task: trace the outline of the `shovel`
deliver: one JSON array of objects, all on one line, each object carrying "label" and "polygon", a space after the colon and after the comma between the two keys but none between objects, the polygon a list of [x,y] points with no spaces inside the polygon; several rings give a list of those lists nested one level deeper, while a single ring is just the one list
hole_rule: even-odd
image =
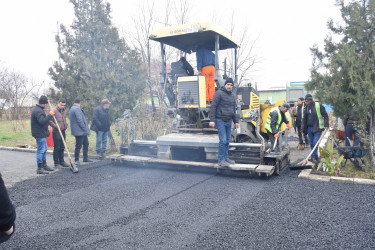
[{"label": "shovel", "polygon": [[307,163],[309,158],[320,143],[323,138],[328,130],[327,129],[325,130],[324,131],[318,141],[315,145],[314,147],[307,157],[302,161],[296,164],[296,166],[300,166],[308,164]]},{"label": "shovel", "polygon": [[276,147],[278,140],[279,137],[276,137],[273,147],[272,151],[274,151]]},{"label": "shovel", "polygon": [[[274,144],[272,148],[272,151],[274,151],[276,147],[278,139],[278,136],[275,140]],[[270,153],[271,152],[271,148],[270,148],[265,152]]]},{"label": "shovel", "polygon": [[[71,171],[74,173],[78,173],[78,169],[74,164],[70,155],[70,154],[69,150],[67,146],[64,138],[60,128],[58,124],[55,116],[53,116],[54,120],[59,132],[61,137],[69,158],[70,162]],[[49,105],[51,110],[52,110],[52,107],[49,101],[48,102]]]}]

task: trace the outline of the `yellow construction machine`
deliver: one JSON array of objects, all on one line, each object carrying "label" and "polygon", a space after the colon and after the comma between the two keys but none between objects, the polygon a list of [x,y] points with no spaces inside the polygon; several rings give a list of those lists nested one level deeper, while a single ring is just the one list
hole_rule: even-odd
[{"label": "yellow construction machine", "polygon": [[[217,163],[218,153],[218,138],[217,129],[208,127],[210,106],[206,101],[206,77],[195,71],[185,58],[190,54],[195,60],[195,53],[198,47],[203,46],[208,49],[215,52],[215,80],[217,89],[225,84],[225,77],[232,77],[235,82],[234,92],[237,98],[237,104],[236,113],[239,119],[240,126],[237,130],[232,125],[232,139],[230,143],[230,156],[237,163],[227,169],[234,170],[241,170],[268,176],[274,173],[278,175],[283,168],[289,164],[289,149],[287,141],[287,132],[281,138],[277,152],[266,152],[269,147],[264,127],[269,112],[276,104],[281,106],[282,102],[271,105],[260,104],[258,92],[251,86],[239,86],[237,74],[237,56],[239,45],[225,30],[211,23],[194,23],[159,29],[151,32],[149,39],[160,43],[161,53],[161,67],[160,82],[169,101],[169,109],[176,114],[177,125],[171,133],[158,137],[156,141],[143,141],[134,139],[127,148],[127,155],[116,156],[111,160],[126,162],[155,162],[191,166],[209,167],[220,169]],[[229,71],[221,70],[219,60],[219,53],[225,50],[232,50],[234,56],[232,64],[233,68]],[[166,72],[167,65],[165,51],[167,45],[179,50],[184,57],[177,61],[171,63],[171,72]]]}]

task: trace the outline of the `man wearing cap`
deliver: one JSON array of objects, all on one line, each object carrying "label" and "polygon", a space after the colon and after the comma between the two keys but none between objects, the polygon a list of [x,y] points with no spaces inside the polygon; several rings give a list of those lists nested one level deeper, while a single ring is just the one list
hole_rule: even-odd
[{"label": "man wearing cap", "polygon": [[289,123],[288,119],[286,118],[285,113],[289,110],[290,106],[287,102],[281,105],[282,106],[275,107],[271,110],[267,118],[265,129],[267,130],[267,134],[270,140],[271,144],[271,151],[273,148],[275,143],[275,139],[279,137],[279,133],[281,126],[283,122],[287,125],[288,130],[290,130],[291,126]]},{"label": "man wearing cap", "polygon": [[[54,147],[53,156],[54,164],[54,168],[58,169],[62,167],[69,167],[69,166],[64,160],[64,149],[65,149],[63,141],[66,137],[65,132],[68,127],[68,125],[66,119],[66,110],[65,112],[66,101],[64,98],[60,98],[57,103],[56,107],[53,109],[57,123],[55,125],[55,121],[51,119],[48,124],[53,128],[53,135]],[[58,129],[59,127],[64,138],[62,138]]]},{"label": "man wearing cap", "polygon": [[235,163],[233,160],[229,159],[229,143],[231,139],[231,132],[232,120],[234,123],[236,128],[239,128],[238,119],[235,112],[236,104],[235,96],[232,92],[234,82],[232,78],[228,78],[225,82],[225,85],[220,88],[214,95],[209,114],[210,119],[209,126],[217,128],[219,137],[218,156],[218,163],[220,167],[227,167],[231,164]]},{"label": "man wearing cap", "polygon": [[302,125],[303,112],[305,107],[305,102],[303,97],[301,97],[298,99],[298,103],[295,110],[294,111],[294,115],[296,118],[295,123],[296,121],[296,126],[298,134],[299,140],[299,144],[302,145],[303,145],[303,138],[305,142],[305,145],[308,145],[308,138],[307,134],[302,135],[301,125]]},{"label": "man wearing cap", "polygon": [[80,151],[83,145],[83,162],[92,162],[92,160],[88,158],[88,148],[89,144],[88,137],[91,134],[88,125],[87,119],[83,110],[81,107],[81,98],[75,98],[73,106],[70,109],[69,114],[71,133],[75,137],[76,141],[74,158],[75,156],[75,165],[80,165],[79,161],[79,157]]},{"label": "man wearing cap", "polygon": [[106,154],[107,142],[108,134],[110,129],[111,121],[109,111],[110,104],[111,102],[107,99],[103,99],[100,105],[94,109],[92,121],[90,129],[96,132],[96,151],[99,159],[101,159],[105,158]]},{"label": "man wearing cap", "polygon": [[[324,129],[328,130],[329,126],[329,119],[328,115],[324,106],[318,102],[314,102],[311,94],[307,94],[305,97],[306,108],[304,109],[302,122],[301,129],[304,135],[308,134],[308,138],[310,143],[310,147],[313,149],[321,136],[322,132]],[[316,148],[311,156],[311,161],[318,164],[318,148]]]},{"label": "man wearing cap", "polygon": [[55,114],[52,109],[46,117],[44,109],[48,104],[48,100],[46,96],[41,96],[39,100],[39,104],[36,105],[32,112],[31,117],[31,128],[32,136],[36,139],[37,147],[36,159],[37,163],[37,174],[47,174],[51,171],[53,171],[53,168],[49,167],[46,162],[46,158],[47,146],[46,138],[49,136],[48,125],[49,120],[51,120]]},{"label": "man wearing cap", "polygon": [[203,47],[199,47],[197,51],[196,50],[197,68],[199,73],[203,73],[202,75],[206,76],[206,101],[210,103],[213,99],[215,91],[215,82],[214,78],[215,74],[215,54],[211,51]]}]

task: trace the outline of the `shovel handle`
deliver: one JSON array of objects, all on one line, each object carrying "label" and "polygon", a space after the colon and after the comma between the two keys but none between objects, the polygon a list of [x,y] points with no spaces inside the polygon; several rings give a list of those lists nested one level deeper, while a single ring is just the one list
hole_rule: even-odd
[{"label": "shovel handle", "polygon": [[[73,166],[73,162],[71,157],[70,154],[69,150],[67,146],[64,138],[60,128],[58,124],[57,120],[55,116],[53,116],[55,123],[58,129],[60,135],[62,139],[64,145],[67,151],[68,157],[70,161],[71,165],[72,168]],[[49,106],[51,110],[53,109],[49,101],[48,102]]]},{"label": "shovel handle", "polygon": [[303,162],[308,160],[308,159],[312,154],[320,143],[323,138],[328,130],[329,129],[325,129],[318,141],[315,145],[314,147],[306,158],[306,159],[302,161],[298,164],[296,165],[302,165]]}]

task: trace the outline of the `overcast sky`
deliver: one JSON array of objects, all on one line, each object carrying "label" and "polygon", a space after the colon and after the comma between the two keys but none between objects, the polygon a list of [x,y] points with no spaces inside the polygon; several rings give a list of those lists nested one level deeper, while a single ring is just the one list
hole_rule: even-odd
[{"label": "overcast sky", "polygon": [[[213,1],[197,0],[190,0],[189,4],[191,8],[188,18],[191,23],[209,21],[221,26],[228,27],[233,12],[235,16],[235,23],[240,31],[244,24],[248,27],[252,38],[258,38],[255,47],[255,53],[262,61],[256,65],[257,72],[252,75],[250,81],[256,82],[260,89],[278,86],[280,87],[291,81],[305,81],[309,79],[309,68],[311,67],[312,57],[309,50],[315,42],[321,46],[328,33],[327,24],[328,17],[336,21],[340,21],[340,13],[338,7],[334,6],[335,0],[270,0],[266,1],[254,0],[217,0]],[[0,11],[0,29],[1,33],[0,46],[0,64],[36,80],[51,81],[47,74],[48,68],[58,59],[57,52],[57,47],[54,37],[57,31],[57,22],[70,26],[74,18],[73,5],[67,0],[2,0]],[[139,12],[138,3],[142,0],[108,0],[112,7],[112,15],[114,24],[121,31],[134,29],[134,15]],[[155,0],[157,14],[164,15],[163,0]],[[170,19],[173,23],[176,17],[172,14]]]}]

